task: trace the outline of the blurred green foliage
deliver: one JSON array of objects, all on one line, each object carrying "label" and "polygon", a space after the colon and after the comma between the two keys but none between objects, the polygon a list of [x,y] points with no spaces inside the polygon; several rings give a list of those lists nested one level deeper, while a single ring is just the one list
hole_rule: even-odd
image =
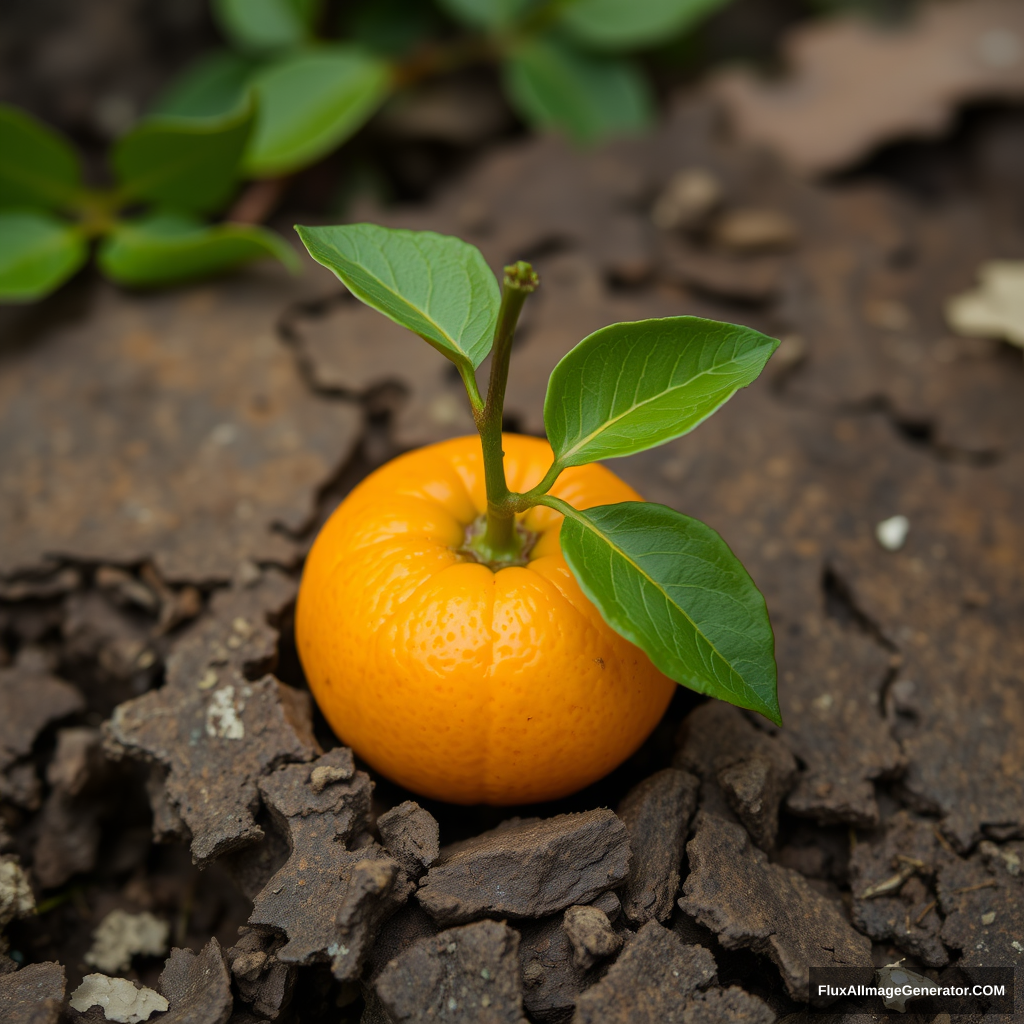
[{"label": "blurred green foliage", "polygon": [[654,103],[649,82],[629,53],[674,39],[729,0],[438,0],[436,9],[417,0],[372,0],[353,9],[332,34],[320,0],[211,0],[213,14],[230,47],[207,55],[170,86],[147,117],[116,142],[108,158],[114,186],[101,190],[85,186],[78,156],[68,140],[16,108],[0,105],[0,301],[33,301],[55,290],[84,264],[95,241],[99,268],[114,281],[135,287],[168,284],[223,271],[255,259],[273,257],[295,268],[295,253],[281,237],[253,224],[206,222],[233,199],[242,181],[285,177],[317,161],[354,135],[395,92],[475,64],[497,64],[509,103],[531,127],[560,130],[582,146],[612,135],[643,130],[653,119]]}]

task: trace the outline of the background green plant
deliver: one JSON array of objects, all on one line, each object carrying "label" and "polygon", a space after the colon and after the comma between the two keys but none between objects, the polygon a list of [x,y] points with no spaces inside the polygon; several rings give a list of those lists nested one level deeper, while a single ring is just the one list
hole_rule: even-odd
[{"label": "background green plant", "polygon": [[612,134],[644,130],[653,119],[654,103],[650,83],[628,53],[677,37],[728,0],[439,0],[439,10],[407,0],[375,0],[352,11],[335,39],[325,26],[326,10],[319,0],[211,0],[214,17],[231,46],[206,56],[169,87],[149,116],[115,143],[108,159],[114,184],[106,189],[87,188],[72,144],[51,129],[17,109],[0,105],[0,301],[31,301],[50,293],[86,263],[92,243],[102,272],[121,284],[143,286],[172,283],[225,270],[254,259],[272,256],[295,268],[296,257],[284,239],[252,223],[208,223],[233,199],[241,182],[281,179],[321,159],[356,133],[395,92],[475,64],[497,65],[509,103],[531,127],[562,131],[580,145],[592,144]]}]

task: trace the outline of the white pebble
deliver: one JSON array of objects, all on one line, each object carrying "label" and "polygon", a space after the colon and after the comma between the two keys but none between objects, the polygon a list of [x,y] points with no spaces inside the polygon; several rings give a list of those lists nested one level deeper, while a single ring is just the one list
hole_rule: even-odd
[{"label": "white pebble", "polygon": [[910,526],[909,518],[902,515],[896,515],[878,523],[876,527],[876,537],[881,546],[890,551],[896,551],[902,548],[906,540]]}]

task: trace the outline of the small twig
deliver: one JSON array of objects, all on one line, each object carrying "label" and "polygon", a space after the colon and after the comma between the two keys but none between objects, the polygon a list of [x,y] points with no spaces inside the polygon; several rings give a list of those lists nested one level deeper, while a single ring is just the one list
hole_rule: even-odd
[{"label": "small twig", "polygon": [[927,916],[937,905],[937,900],[934,900],[928,904],[914,922],[914,927],[919,927]]},{"label": "small twig", "polygon": [[988,880],[988,881],[971,886],[959,888],[950,891],[954,894],[963,894],[983,889],[998,887],[996,880]]},{"label": "small twig", "polygon": [[957,856],[956,852],[947,838],[943,835],[938,826],[934,826],[933,831],[936,838],[946,851],[952,855]]}]

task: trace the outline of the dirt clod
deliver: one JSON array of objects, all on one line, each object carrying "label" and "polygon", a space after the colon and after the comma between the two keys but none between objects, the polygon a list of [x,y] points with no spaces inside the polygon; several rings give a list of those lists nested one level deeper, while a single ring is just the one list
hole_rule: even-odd
[{"label": "dirt clod", "polygon": [[159,988],[166,997],[170,1007],[169,1011],[161,1020],[171,1024],[225,1024],[231,1015],[233,1004],[229,973],[223,952],[216,938],[212,939],[197,955],[190,949],[173,948],[159,979]]},{"label": "dirt clod", "polygon": [[294,988],[297,968],[277,960],[276,952],[286,941],[278,936],[265,934],[255,929],[244,927],[240,931],[238,942],[226,951],[225,956],[240,998],[263,1020],[276,1021],[288,1007]]},{"label": "dirt clod", "polygon": [[687,772],[671,768],[656,773],[634,787],[618,806],[617,813],[625,824],[632,852],[629,876],[623,889],[623,909],[627,918],[636,926],[651,920],[664,921],[670,916],[678,890],[687,829],[696,806],[699,781]]},{"label": "dirt clod", "polygon": [[0,1019],[7,1024],[57,1024],[60,1018],[66,983],[64,967],[55,961],[25,965],[18,971],[0,976]]},{"label": "dirt clod", "polygon": [[525,1024],[517,953],[520,935],[513,929],[495,921],[481,921],[441,932],[434,938],[421,939],[389,963],[377,979],[375,990],[382,1004],[396,1024],[440,1019],[458,1024]]},{"label": "dirt clod", "polygon": [[811,888],[799,873],[770,863],[764,853],[753,846],[742,827],[701,812],[696,819],[695,837],[686,845],[691,871],[684,883],[679,908],[716,933],[726,949],[749,948],[770,958],[778,967],[788,992],[795,1000],[808,1000],[808,968],[840,965],[861,971],[865,982],[873,976],[869,939],[855,932],[834,903]]},{"label": "dirt clod", "polygon": [[574,904],[585,903],[605,890],[613,888],[627,876],[630,854],[628,836],[623,822],[608,809],[597,809],[545,819],[530,819],[489,832],[461,844],[429,870],[416,895],[421,905],[440,926],[451,926],[491,914],[517,919],[548,916]]},{"label": "dirt clod", "polygon": [[80,692],[75,687],[43,670],[41,666],[31,661],[23,660],[11,667],[0,669],[0,771],[8,770],[19,759],[28,756],[38,735],[47,725],[84,710],[85,702]]},{"label": "dirt clod", "polygon": [[702,947],[684,945],[678,937],[655,921],[649,921],[628,941],[620,955],[601,980],[579,996],[573,1024],[661,1024],[684,1021],[683,1012],[695,992],[714,983],[718,971],[712,954]]},{"label": "dirt clod", "polygon": [[439,855],[439,825],[430,813],[413,801],[405,801],[381,815],[376,822],[384,847],[391,856],[395,858],[410,877],[417,878],[435,862]]}]

